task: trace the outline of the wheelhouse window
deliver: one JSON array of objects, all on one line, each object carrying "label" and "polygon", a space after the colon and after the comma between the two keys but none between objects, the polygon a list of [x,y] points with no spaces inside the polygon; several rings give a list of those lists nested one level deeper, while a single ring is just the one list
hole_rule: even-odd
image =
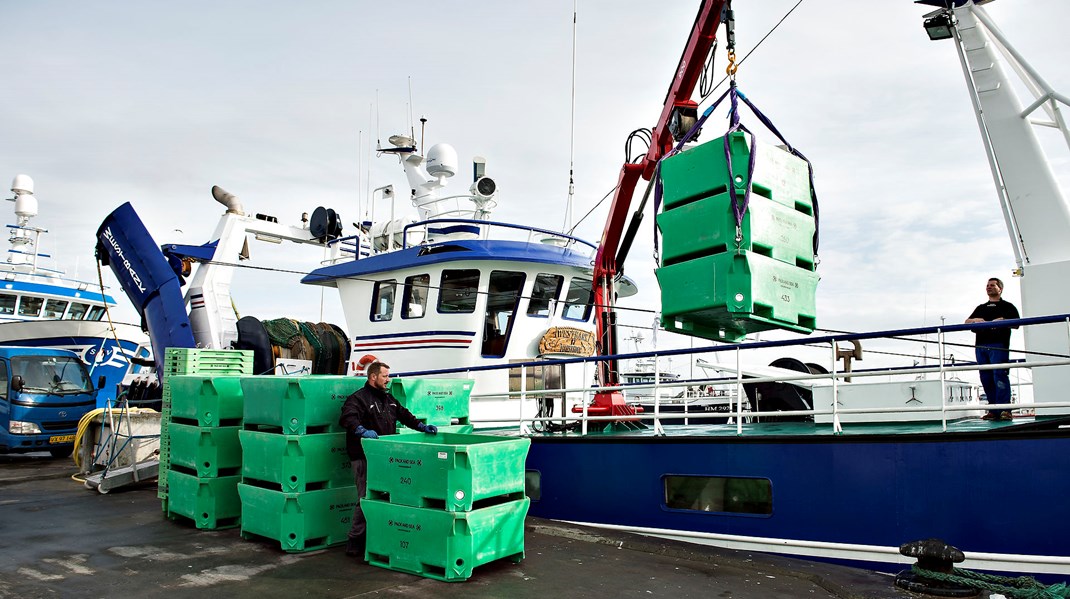
[{"label": "wheelhouse window", "polygon": [[724,477],[706,476],[664,476],[664,499],[666,507],[674,509],[714,512],[767,515],[772,514],[772,501],[771,480],[762,478]]},{"label": "wheelhouse window", "polygon": [[82,320],[85,316],[89,308],[88,304],[73,302],[64,318],[68,320]]},{"label": "wheelhouse window", "polygon": [[525,282],[525,274],[521,272],[491,271],[483,336],[482,356],[487,357],[501,357],[505,355],[508,341],[518,305],[521,292]]},{"label": "wheelhouse window", "polygon": [[571,320],[586,321],[590,318],[593,298],[592,280],[576,277],[571,279],[568,291],[565,300],[565,304],[562,315],[563,318]]},{"label": "wheelhouse window", "polygon": [[17,296],[10,294],[0,294],[0,315],[14,315],[17,300]]},{"label": "wheelhouse window", "polygon": [[438,313],[475,313],[480,272],[478,269],[466,269],[462,270],[443,270],[438,301]]},{"label": "wheelhouse window", "polygon": [[375,283],[370,317],[372,321],[388,321],[392,319],[396,287],[396,280],[389,280]]},{"label": "wheelhouse window", "polygon": [[538,274],[534,283],[527,311],[528,316],[545,317],[549,317],[551,313],[551,304],[558,299],[563,283],[563,277],[559,275],[543,274]]},{"label": "wheelhouse window", "polygon": [[90,309],[88,314],[84,320],[98,321],[102,319],[105,313],[105,306],[94,306],[90,308]]},{"label": "wheelhouse window", "polygon": [[425,274],[406,277],[404,285],[404,294],[402,310],[402,318],[409,319],[421,318],[425,315],[427,299],[428,299],[430,276]]},{"label": "wheelhouse window", "polygon": [[45,318],[56,319],[60,318],[64,312],[68,304],[67,301],[52,299],[50,299],[45,302],[44,313],[43,315]]},{"label": "wheelhouse window", "polygon": [[19,303],[18,312],[19,316],[35,317],[39,316],[44,302],[44,298],[33,296],[22,296]]}]

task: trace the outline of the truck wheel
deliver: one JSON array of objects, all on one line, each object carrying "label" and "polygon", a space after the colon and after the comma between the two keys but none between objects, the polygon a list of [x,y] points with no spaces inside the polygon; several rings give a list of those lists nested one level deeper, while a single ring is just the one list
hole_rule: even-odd
[{"label": "truck wheel", "polygon": [[73,451],[73,447],[69,447],[67,448],[54,448],[48,450],[53,458],[66,458],[71,456]]}]

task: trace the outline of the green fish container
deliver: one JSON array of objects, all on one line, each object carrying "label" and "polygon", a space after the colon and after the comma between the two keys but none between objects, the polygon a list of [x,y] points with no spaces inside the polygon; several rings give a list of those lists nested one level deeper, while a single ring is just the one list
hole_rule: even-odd
[{"label": "green fish container", "polygon": [[523,496],[525,485],[525,463],[531,439],[440,432],[436,435],[394,435],[363,441],[368,467],[367,497],[396,504],[432,508],[453,512],[473,510],[474,504],[488,500],[515,499]]},{"label": "green fish container", "polygon": [[253,374],[253,352],[249,350],[216,350],[185,348],[167,348],[164,358],[164,371],[166,375],[182,375],[195,374],[218,375],[232,375]]},{"label": "green fish container", "polygon": [[372,565],[447,582],[463,581],[471,577],[474,568],[502,558],[509,558],[516,564],[524,558],[524,523],[530,502],[527,497],[468,512],[453,512],[399,505],[368,499],[361,501],[361,507],[367,520],[366,560]]},{"label": "green fish container", "polygon": [[[470,424],[465,424],[461,425],[436,425],[438,430],[439,434],[450,433],[469,434],[473,434],[474,430],[474,425]],[[416,435],[423,435],[427,434],[409,428],[399,424],[398,435],[407,435],[411,434]]]},{"label": "green fish container", "polygon": [[192,521],[198,529],[218,529],[235,527],[239,524],[242,513],[242,505],[238,493],[239,476],[203,478],[172,470],[168,476],[169,493],[165,503],[168,517],[173,520],[181,517]]},{"label": "green fish container", "polygon": [[238,473],[242,465],[242,450],[238,436],[240,426],[224,427],[200,427],[171,422],[168,426],[170,453],[170,464],[186,468],[196,472],[198,477],[213,477],[233,475]]},{"label": "green fish container", "polygon": [[310,551],[345,542],[351,525],[353,512],[357,499],[356,486],[319,490],[302,493],[286,493],[240,483],[238,487],[243,516],[241,534],[245,538],[260,537],[278,541],[283,552],[299,552]]},{"label": "green fish container", "polygon": [[171,418],[175,420],[185,420],[203,427],[215,427],[241,424],[244,401],[242,387],[243,376],[219,376],[185,375],[167,377],[165,384],[170,386],[171,396]]},{"label": "green fish container", "polygon": [[289,435],[243,430],[239,434],[243,457],[241,472],[245,483],[251,479],[268,483],[287,493],[297,493],[319,488],[333,488],[354,485],[350,459],[346,452],[345,433],[327,433],[303,435]]},{"label": "green fish container", "polygon": [[809,169],[805,161],[776,146],[760,142],[755,142],[755,166],[752,180],[747,180],[750,152],[748,136],[741,132],[729,133],[729,146],[732,159],[732,173],[730,177],[724,153],[724,137],[707,142],[665,159],[661,162],[660,173],[663,184],[664,207],[668,210],[697,199],[727,193],[729,184],[733,183],[738,193],[742,194],[750,183],[753,194],[766,197],[784,206],[809,215],[813,215],[813,201],[810,188]]},{"label": "green fish container", "polygon": [[338,423],[342,405],[347,397],[364,386],[366,377],[326,375],[310,376],[274,376],[250,377],[242,380],[242,389],[249,399],[245,404],[244,421],[247,429],[257,426],[263,426],[288,435],[304,434],[312,432],[338,432],[342,430]]},{"label": "green fish container", "polygon": [[458,424],[468,424],[469,412],[469,400],[473,384],[470,379],[432,378],[396,378],[391,381],[390,392],[398,401],[418,418],[428,424],[443,425],[452,425],[456,419]]},{"label": "green fish container", "polygon": [[744,338],[747,333],[776,329],[781,329],[810,334],[816,326],[816,289],[818,278],[816,273],[757,254],[741,252],[716,254],[660,268],[655,271],[662,291],[662,326],[667,330],[722,341],[735,342]]},{"label": "green fish container", "polygon": [[[729,194],[724,193],[681,205],[657,215],[656,220],[662,236],[661,260],[664,266],[707,255],[737,250],[736,221]],[[744,216],[741,227],[742,239],[737,248],[769,257],[811,271],[815,268],[813,245],[815,221],[812,216],[781,205],[763,197],[754,195]]]}]

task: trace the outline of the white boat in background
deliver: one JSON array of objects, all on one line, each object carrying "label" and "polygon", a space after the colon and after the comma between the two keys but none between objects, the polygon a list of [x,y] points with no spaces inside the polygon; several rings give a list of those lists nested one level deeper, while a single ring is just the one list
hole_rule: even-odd
[{"label": "white boat in background", "polygon": [[108,308],[115,305],[114,299],[101,291],[100,284],[66,277],[62,271],[44,266],[43,262],[52,256],[40,252],[39,243],[42,235],[49,231],[30,225],[31,219],[38,215],[38,201],[34,194],[34,184],[30,177],[19,173],[11,185],[16,223],[7,225],[9,248],[0,266],[0,345],[50,347],[72,350],[88,365],[94,385],[104,376],[104,384],[98,397],[98,408],[116,399],[116,387],[139,376],[149,378],[152,369],[133,363],[132,358],[149,359],[152,355],[148,337],[138,325],[110,322]]}]

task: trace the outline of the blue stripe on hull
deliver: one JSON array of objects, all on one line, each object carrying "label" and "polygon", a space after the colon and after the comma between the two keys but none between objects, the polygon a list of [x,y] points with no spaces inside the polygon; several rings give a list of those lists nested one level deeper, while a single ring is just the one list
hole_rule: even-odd
[{"label": "blue stripe on hull", "polygon": [[[1036,555],[1070,556],[1070,521],[1063,506],[1070,489],[1070,436],[1065,432],[1037,432],[1018,435],[977,434],[956,438],[929,435],[817,437],[784,439],[691,437],[568,439],[533,438],[527,468],[541,471],[541,500],[531,504],[531,515],[555,519],[761,537],[896,547],[908,541],[938,537],[966,551]],[[665,507],[662,477],[667,474],[756,477],[772,480],[773,515],[761,516],[671,510]],[[903,566],[886,563],[882,569],[897,571]],[[1029,464],[1028,476],[1022,476],[1022,467]]]}]

